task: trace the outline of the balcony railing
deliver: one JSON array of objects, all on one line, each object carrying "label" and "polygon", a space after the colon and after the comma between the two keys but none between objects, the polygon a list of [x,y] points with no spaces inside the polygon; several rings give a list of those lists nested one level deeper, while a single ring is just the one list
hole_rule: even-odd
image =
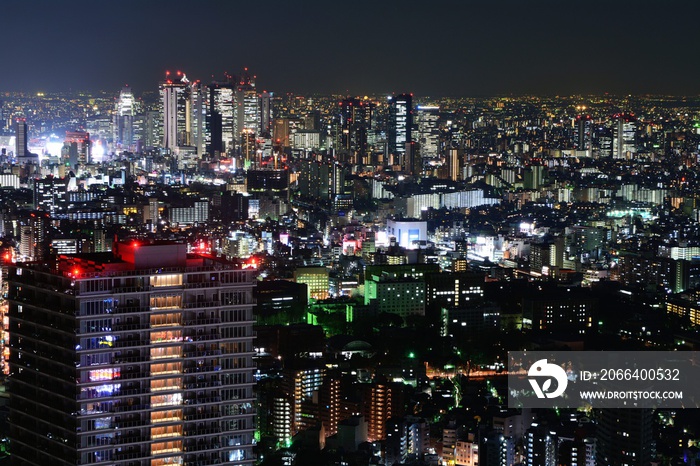
[{"label": "balcony railing", "polygon": [[184,357],[191,358],[198,357],[196,358],[203,357],[201,358],[208,357],[219,356],[223,353],[222,352],[221,350],[210,350],[206,351],[185,351],[184,353]]},{"label": "balcony railing", "polygon": [[185,415],[185,421],[195,421],[209,419],[213,419],[221,417],[222,415],[220,412],[216,411],[215,412],[199,413],[200,414]]},{"label": "balcony railing", "polygon": [[216,307],[220,307],[221,305],[221,301],[216,300],[218,301],[206,301],[192,302],[186,303],[184,304],[184,308],[188,309],[197,308]]},{"label": "balcony railing", "polygon": [[186,368],[184,369],[184,373],[188,374],[193,373],[204,373],[209,372],[220,371],[222,366],[218,365],[203,365],[201,366]]},{"label": "balcony railing", "polygon": [[[220,403],[222,400],[222,398],[218,396],[212,396],[208,397],[204,397],[190,398],[184,400],[185,404],[188,405],[209,404],[212,403]],[[194,420],[192,419],[188,419],[188,416],[185,416],[185,420]]]},{"label": "balcony railing", "polygon": [[186,326],[211,325],[214,324],[219,324],[221,323],[221,319],[217,318],[196,318],[198,319],[184,321]]}]

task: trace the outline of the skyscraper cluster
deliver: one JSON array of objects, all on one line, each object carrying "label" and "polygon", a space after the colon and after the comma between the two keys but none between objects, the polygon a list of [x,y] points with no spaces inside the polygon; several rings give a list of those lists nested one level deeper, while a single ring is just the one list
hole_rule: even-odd
[{"label": "skyscraper cluster", "polygon": [[398,92],[390,96],[281,94],[261,90],[257,78],[246,71],[207,83],[175,71],[147,90],[122,89],[107,94],[3,95],[2,116],[13,123],[0,128],[0,263],[6,272],[0,297],[2,369],[9,377],[9,432],[12,460],[18,464],[172,465],[177,464],[447,464],[479,466],[584,464],[588,466],[674,464],[695,454],[695,424],[677,411],[515,410],[506,408],[504,363],[510,351],[536,347],[602,350],[615,346],[638,349],[697,349],[700,280],[699,103],[670,97],[571,97],[433,98]]}]

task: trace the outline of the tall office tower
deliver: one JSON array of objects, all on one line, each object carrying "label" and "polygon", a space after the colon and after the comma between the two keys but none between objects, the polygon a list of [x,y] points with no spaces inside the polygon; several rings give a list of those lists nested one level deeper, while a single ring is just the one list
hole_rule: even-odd
[{"label": "tall office tower", "polygon": [[338,162],[309,160],[310,161],[304,161],[300,164],[298,180],[299,193],[302,198],[319,201],[327,201],[332,199],[337,195],[345,194],[345,172],[342,165]]},{"label": "tall office tower", "polygon": [[403,164],[406,148],[406,143],[412,142],[412,129],[413,121],[412,116],[413,112],[412,105],[412,94],[399,94],[401,95],[389,97],[389,126],[387,130],[389,148],[389,152],[394,155],[395,164]]},{"label": "tall office tower", "polygon": [[436,159],[439,155],[440,145],[439,136],[440,138],[439,119],[439,107],[435,106],[418,106],[416,112],[417,133],[416,138],[420,145],[421,149],[421,159]]},{"label": "tall office tower", "polygon": [[159,111],[153,110],[149,110],[142,115],[143,123],[142,122],[143,130],[142,137],[141,139],[143,147],[149,148],[153,148],[160,145],[162,140],[162,120]]},{"label": "tall office tower", "polygon": [[655,449],[653,430],[653,413],[652,409],[610,408],[599,410],[599,422],[597,432],[597,452],[596,456],[597,464],[601,466],[648,466],[654,457]]},{"label": "tall office tower", "polygon": [[261,113],[260,132],[262,134],[270,134],[272,130],[272,122],[273,118],[272,111],[272,105],[273,93],[267,91],[263,91],[260,97],[260,109]]},{"label": "tall office tower", "polygon": [[134,133],[135,100],[131,88],[125,86],[121,91],[115,106],[115,111],[113,119],[113,135],[115,143],[123,148],[130,149],[135,142]]},{"label": "tall office tower", "polygon": [[186,244],[170,243],[141,244],[132,241],[115,243],[114,252],[58,257],[54,267],[37,264],[19,264],[10,270],[9,305],[12,350],[10,356],[10,409],[13,464],[22,465],[195,465],[226,464],[244,465],[253,463],[254,403],[253,389],[253,302],[254,273],[230,262],[208,256],[186,255]]},{"label": "tall office tower", "polygon": [[461,172],[460,153],[460,149],[453,147],[449,149],[447,159],[448,174],[448,178],[453,181],[459,181]]},{"label": "tall office tower", "polygon": [[15,155],[17,158],[24,157],[29,153],[28,146],[28,128],[25,120],[17,120],[15,127]]},{"label": "tall office tower", "polygon": [[209,93],[208,88],[199,81],[195,81],[191,86],[190,98],[191,120],[191,145],[196,148],[197,154],[201,156],[207,152],[207,148],[211,143],[211,133],[209,124],[210,120]]},{"label": "tall office tower", "polygon": [[341,132],[340,143],[340,149],[348,151],[357,155],[357,162],[361,163],[368,151],[368,134],[370,127],[373,109],[373,104],[369,101],[362,100],[358,98],[346,98],[339,103],[340,128]]},{"label": "tall office tower", "polygon": [[613,158],[621,159],[626,158],[632,158],[636,152],[636,143],[637,121],[633,115],[627,114],[619,114],[614,116],[613,122],[612,147],[612,154]]},{"label": "tall office tower", "polygon": [[68,160],[71,166],[75,166],[77,164],[87,164],[91,162],[91,148],[90,133],[79,131],[66,131],[66,136],[64,142],[64,147],[66,150]]},{"label": "tall office tower", "polygon": [[594,146],[597,148],[600,158],[608,158],[612,157],[612,130],[607,127],[602,126],[595,129],[593,134],[594,138]]},{"label": "tall office tower", "polygon": [[404,156],[403,165],[403,170],[406,174],[411,175],[420,175],[422,172],[422,168],[419,155],[419,146],[415,141],[411,141],[406,143],[406,148]]},{"label": "tall office tower", "polygon": [[232,152],[237,145],[235,133],[234,104],[234,96],[236,87],[235,78],[227,75],[227,81],[223,82],[215,82],[211,84],[210,89],[211,125],[212,136],[211,149],[212,153],[217,151],[222,154]]},{"label": "tall office tower", "polygon": [[591,115],[578,115],[575,120],[574,135],[574,146],[577,151],[590,151],[592,148],[593,121]]},{"label": "tall office tower", "polygon": [[16,121],[15,128],[15,156],[18,160],[27,158],[34,155],[29,152],[28,145],[28,127],[25,119],[21,119]]},{"label": "tall office tower", "polygon": [[190,82],[184,73],[179,71],[172,77],[170,72],[166,72],[166,80],[160,83],[160,93],[162,105],[162,119],[163,135],[162,146],[167,149],[176,150],[180,147],[190,145],[191,127],[191,108],[190,95],[191,89]]},{"label": "tall office tower", "polygon": [[235,92],[235,104],[234,108],[235,126],[235,136],[239,144],[242,143],[244,136],[248,138],[251,133],[255,137],[258,133],[261,120],[259,102],[255,84],[255,76],[251,77],[246,68],[238,81]]},{"label": "tall office tower", "polygon": [[243,166],[247,168],[251,166],[254,162],[256,167],[261,167],[261,157],[257,157],[262,154],[256,150],[257,146],[255,134],[255,131],[251,129],[244,129],[241,135],[240,153],[243,160]]}]

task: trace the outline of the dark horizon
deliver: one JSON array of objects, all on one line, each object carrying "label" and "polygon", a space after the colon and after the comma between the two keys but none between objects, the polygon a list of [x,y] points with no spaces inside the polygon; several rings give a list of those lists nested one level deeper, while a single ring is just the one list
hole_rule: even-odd
[{"label": "dark horizon", "polygon": [[700,72],[700,63],[693,57],[700,44],[694,21],[700,9],[696,1],[672,0],[661,8],[648,1],[587,5],[541,0],[526,2],[503,0],[488,2],[372,2],[360,0],[351,5],[313,0],[298,4],[272,0],[262,8],[252,4],[207,0],[193,4],[178,0],[166,1],[99,3],[85,1],[11,0],[0,7],[4,36],[12,38],[11,45],[1,52],[4,72],[0,87],[5,91],[117,90],[127,83],[138,93],[156,89],[166,70],[180,69],[205,83],[248,68],[258,77],[258,88],[279,93],[356,95],[410,92],[423,96],[474,97],[540,95],[659,95],[690,96],[700,94],[696,77]]}]

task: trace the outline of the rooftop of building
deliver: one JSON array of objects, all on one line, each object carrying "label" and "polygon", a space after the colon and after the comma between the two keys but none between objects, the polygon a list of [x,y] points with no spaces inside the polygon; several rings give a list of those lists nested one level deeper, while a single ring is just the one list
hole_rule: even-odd
[{"label": "rooftop of building", "polygon": [[44,268],[49,271],[75,279],[114,276],[141,275],[151,273],[212,271],[221,270],[239,270],[246,267],[242,261],[234,261],[208,254],[194,253],[187,253],[187,244],[183,242],[150,240],[141,240],[130,239],[115,242],[111,253],[88,253],[69,255],[59,255],[56,259],[55,266],[51,267],[44,264],[26,264],[27,268]]}]

